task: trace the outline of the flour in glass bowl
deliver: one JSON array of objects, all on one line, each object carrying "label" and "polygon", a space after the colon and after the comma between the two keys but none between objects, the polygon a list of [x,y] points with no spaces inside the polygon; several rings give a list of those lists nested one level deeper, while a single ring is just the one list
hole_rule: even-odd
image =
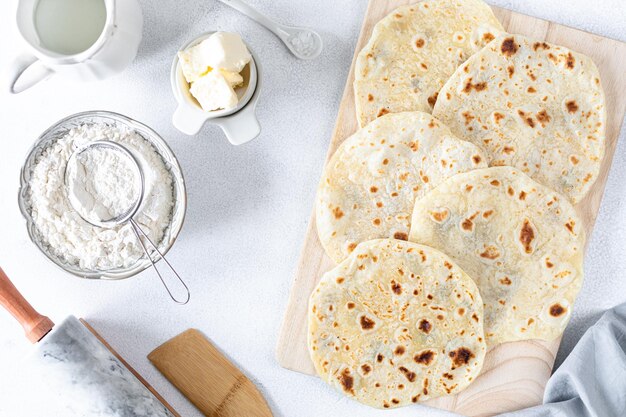
[{"label": "flour in glass bowl", "polygon": [[[104,124],[85,124],[71,130],[65,135],[45,148],[37,158],[30,172],[26,198],[26,205],[36,226],[36,238],[56,257],[65,263],[77,266],[84,270],[103,271],[119,268],[127,268],[135,264],[145,254],[129,223],[111,228],[100,228],[89,224],[71,207],[65,182],[65,172],[68,161],[73,152],[84,144],[98,140],[115,141],[130,150],[140,163],[144,176],[144,198],[142,204],[134,218],[150,239],[158,245],[170,223],[174,201],[172,176],[161,157],[150,143],[135,131],[122,129]],[[125,202],[105,202],[113,211]],[[99,190],[96,194],[113,185],[109,183]],[[117,164],[109,160],[106,165]],[[120,198],[126,198],[124,193],[120,193]],[[108,158],[104,154],[97,158]]]},{"label": "flour in glass bowl", "polygon": [[73,208],[85,219],[91,223],[106,222],[117,219],[129,213],[135,206],[141,197],[141,175],[134,160],[129,156],[116,148],[108,146],[92,146],[77,152],[68,162],[65,175],[68,197]]}]

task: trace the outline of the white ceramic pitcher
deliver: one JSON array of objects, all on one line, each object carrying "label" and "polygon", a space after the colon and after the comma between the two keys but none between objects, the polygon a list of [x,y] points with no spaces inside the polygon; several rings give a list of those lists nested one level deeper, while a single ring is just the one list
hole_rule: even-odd
[{"label": "white ceramic pitcher", "polygon": [[18,56],[14,61],[8,71],[8,88],[11,93],[19,93],[55,74],[77,81],[88,81],[104,79],[125,69],[135,58],[142,35],[143,21],[141,9],[137,0],[103,0],[106,11],[106,19],[101,33],[95,42],[84,51],[69,55],[59,53],[46,48],[40,39],[34,17],[39,0],[20,0],[17,10],[17,26],[31,53]]}]

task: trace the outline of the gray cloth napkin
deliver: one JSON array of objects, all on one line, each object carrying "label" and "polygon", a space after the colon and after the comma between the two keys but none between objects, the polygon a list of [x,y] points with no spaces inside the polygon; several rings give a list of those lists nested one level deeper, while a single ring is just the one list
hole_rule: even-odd
[{"label": "gray cloth napkin", "polygon": [[557,369],[548,382],[544,396],[544,405],[501,415],[501,417],[626,417],[626,302],[606,312],[597,323],[587,331],[561,366]]}]

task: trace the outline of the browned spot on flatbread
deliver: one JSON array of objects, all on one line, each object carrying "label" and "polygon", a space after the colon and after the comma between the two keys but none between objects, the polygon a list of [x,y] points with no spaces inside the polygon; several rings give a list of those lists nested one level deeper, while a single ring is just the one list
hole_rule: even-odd
[{"label": "browned spot on flatbread", "polygon": [[497,248],[493,246],[487,246],[484,251],[479,255],[483,258],[484,258],[492,260],[497,258],[500,256],[499,252]]},{"label": "browned spot on flatbread", "polygon": [[409,382],[414,382],[416,378],[416,373],[409,370],[406,367],[402,366],[398,368],[401,372],[402,372]]},{"label": "browned spot on flatbread", "polygon": [[338,377],[338,379],[344,391],[353,395],[354,395],[353,385],[354,381],[353,377],[350,374],[350,370],[346,367]]},{"label": "browned spot on flatbread", "polygon": [[506,276],[500,279],[499,280],[500,284],[510,286],[512,282],[509,277],[506,277]]},{"label": "browned spot on flatbread", "polygon": [[376,217],[373,221],[373,224],[377,226],[379,226],[381,223],[381,219],[377,218]]},{"label": "browned spot on flatbread", "polygon": [[368,364],[363,364],[362,366],[361,364],[361,369],[364,375],[367,375],[372,369],[370,365]]},{"label": "browned spot on flatbread", "polygon": [[408,240],[408,236],[407,233],[403,232],[396,232],[395,231],[394,236],[395,239],[407,241]]},{"label": "browned spot on flatbread", "polygon": [[567,111],[572,114],[576,112],[579,108],[575,100],[570,100],[565,103],[567,108]]},{"label": "browned spot on flatbread", "polygon": [[394,351],[394,354],[400,356],[404,354],[406,350],[404,346],[398,345]]},{"label": "browned spot on flatbread", "polygon": [[516,150],[512,147],[508,146],[504,146],[503,150],[503,154],[504,153],[508,155],[514,152]]},{"label": "browned spot on flatbread", "polygon": [[431,350],[426,350],[415,355],[413,358],[415,362],[424,365],[429,366],[433,361],[436,353]]},{"label": "browned spot on flatbread", "polygon": [[524,191],[520,191],[518,198],[523,201],[526,199],[527,193]]},{"label": "browned spot on flatbread", "polygon": [[418,327],[419,329],[420,330],[427,334],[431,332],[432,326],[428,320],[424,319],[422,319],[419,323]]},{"label": "browned spot on flatbread", "polygon": [[505,117],[502,113],[496,112],[495,111],[493,115],[495,123],[499,125],[500,121]]},{"label": "browned spot on flatbread", "polygon": [[568,52],[566,59],[566,68],[571,69],[573,69],[575,65],[575,59],[571,52]]},{"label": "browned spot on flatbread", "polygon": [[363,315],[362,315],[359,320],[362,329],[366,330],[370,330],[375,327],[375,322],[369,318]]},{"label": "browned spot on flatbread", "polygon": [[402,292],[402,286],[398,283],[392,280],[391,285],[392,290],[395,294],[400,295]]},{"label": "browned spot on flatbread", "polygon": [[537,113],[536,116],[537,119],[544,128],[549,121],[550,123],[551,118],[545,109],[543,109]]},{"label": "browned spot on flatbread", "polygon": [[332,211],[335,218],[336,219],[340,219],[344,214],[340,207],[335,207]]},{"label": "browned spot on flatbread", "polygon": [[377,114],[377,117],[380,117],[384,115],[389,113],[390,112],[389,109],[385,108],[381,108]]},{"label": "browned spot on flatbread", "polygon": [[579,159],[574,155],[571,155],[570,158],[570,160],[573,165],[577,165],[579,163]]},{"label": "browned spot on flatbread", "polygon": [[418,48],[422,48],[425,44],[425,40],[421,38],[417,38],[415,42],[415,46]]},{"label": "browned spot on flatbread", "polygon": [[508,57],[512,56],[517,52],[519,47],[518,46],[515,42],[514,38],[513,37],[509,37],[509,38],[504,39],[500,47],[502,54]]},{"label": "browned spot on flatbread", "polygon": [[496,37],[493,34],[489,33],[484,33],[483,36],[483,40],[487,43],[492,41]]},{"label": "browned spot on flatbread", "polygon": [[529,86],[527,89],[527,92],[533,94],[531,93],[535,93],[537,91],[533,86]]},{"label": "browned spot on flatbread", "polygon": [[554,317],[558,317],[562,315],[566,312],[566,309],[562,306],[557,303],[549,307],[549,314]]},{"label": "browned spot on flatbread", "polygon": [[533,45],[533,50],[536,51],[539,49],[543,49],[547,50],[550,49],[549,45],[545,42],[535,42]]},{"label": "browned spot on flatbread", "polygon": [[356,248],[357,244],[355,243],[350,243],[348,246],[348,252],[350,253]]},{"label": "browned spot on flatbread", "polygon": [[532,128],[536,127],[535,126],[535,123],[533,118],[531,117],[533,116],[529,116],[522,110],[518,110],[518,114],[526,124]]},{"label": "browned spot on flatbread", "polygon": [[355,303],[352,302],[348,302],[347,304],[347,308],[349,309],[353,309],[355,307]]},{"label": "browned spot on flatbread", "polygon": [[479,322],[479,318],[476,313],[473,313],[472,315],[472,319],[477,322]]},{"label": "browned spot on flatbread", "polygon": [[507,71],[509,78],[510,79],[511,79],[515,72],[515,68],[514,65],[511,65],[507,67]]},{"label": "browned spot on flatbread", "polygon": [[473,229],[474,224],[473,224],[472,220],[466,218],[461,224],[462,229],[466,230],[467,231],[472,231]]},{"label": "browned spot on flatbread", "polygon": [[435,104],[438,96],[438,92],[435,92],[433,95],[429,96],[427,100],[429,105],[432,107],[434,107]]},{"label": "browned spot on flatbread", "polygon": [[338,277],[337,279],[336,277],[336,282],[339,284],[343,283],[345,279],[343,278],[345,277]]},{"label": "browned spot on flatbread", "polygon": [[431,211],[430,214],[433,219],[437,222],[442,222],[448,218],[449,212],[447,209],[445,209],[441,211]]},{"label": "browned spot on flatbread", "polygon": [[479,155],[475,155],[471,157],[473,158],[472,159],[475,164],[479,164],[481,161],[482,160],[480,156]]},{"label": "browned spot on flatbread", "polygon": [[521,231],[520,229],[519,239],[526,253],[529,254],[533,252],[532,243],[535,237],[535,233],[533,228],[528,219],[525,219],[522,226]]},{"label": "browned spot on flatbread", "polygon": [[485,211],[484,211],[482,215],[485,219],[490,217],[494,212],[493,210],[487,210]]},{"label": "browned spot on flatbread", "polygon": [[574,229],[575,223],[573,220],[568,221],[570,222],[565,223],[565,226],[569,232],[573,234],[574,233]]},{"label": "browned spot on flatbread", "polygon": [[473,84],[472,82],[472,78],[470,77],[467,81],[462,91],[465,93],[469,93],[473,90],[477,91],[478,92],[483,91],[487,89],[487,83],[485,82],[481,82]]},{"label": "browned spot on flatbread", "polygon": [[500,181],[496,179],[495,179],[490,182],[490,185],[494,186],[498,186],[500,185]]},{"label": "browned spot on flatbread", "polygon": [[370,188],[370,192],[375,193],[379,190],[378,189],[376,186],[371,186]]},{"label": "browned spot on flatbread", "polygon": [[379,353],[376,358],[376,359],[378,363],[382,363],[383,359],[384,361],[384,357],[383,355]]},{"label": "browned spot on flatbread", "polygon": [[470,124],[475,117],[474,117],[470,111],[466,111],[462,113],[462,115],[465,120],[465,122],[464,122],[466,126]]},{"label": "browned spot on flatbread", "polygon": [[474,353],[469,349],[465,347],[460,347],[455,350],[449,352],[449,357],[452,359],[453,367],[457,367],[467,365],[471,359],[475,357]]},{"label": "browned spot on flatbread", "polygon": [[444,261],[444,266],[448,269],[452,269],[453,265],[449,262],[448,261]]},{"label": "browned spot on flatbread", "polygon": [[368,94],[367,98],[368,100],[368,101],[372,102],[374,100],[374,96],[372,94]]}]

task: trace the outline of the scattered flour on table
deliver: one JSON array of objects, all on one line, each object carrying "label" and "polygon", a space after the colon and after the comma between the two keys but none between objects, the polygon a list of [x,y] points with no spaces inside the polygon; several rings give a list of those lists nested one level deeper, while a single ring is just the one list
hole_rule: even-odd
[{"label": "scattered flour on table", "polygon": [[134,218],[151,240],[156,243],[161,241],[170,222],[174,203],[172,176],[164,161],[149,142],[136,132],[103,124],[85,124],[71,130],[64,136],[47,146],[36,158],[36,162],[29,173],[26,203],[36,226],[36,238],[48,248],[51,253],[62,261],[87,270],[106,270],[129,267],[145,254],[130,225],[126,224],[107,229],[89,225],[70,205],[64,176],[68,160],[75,150],[86,143],[98,140],[107,140],[119,143],[128,148],[139,161],[143,169],[145,185],[143,203]]}]

